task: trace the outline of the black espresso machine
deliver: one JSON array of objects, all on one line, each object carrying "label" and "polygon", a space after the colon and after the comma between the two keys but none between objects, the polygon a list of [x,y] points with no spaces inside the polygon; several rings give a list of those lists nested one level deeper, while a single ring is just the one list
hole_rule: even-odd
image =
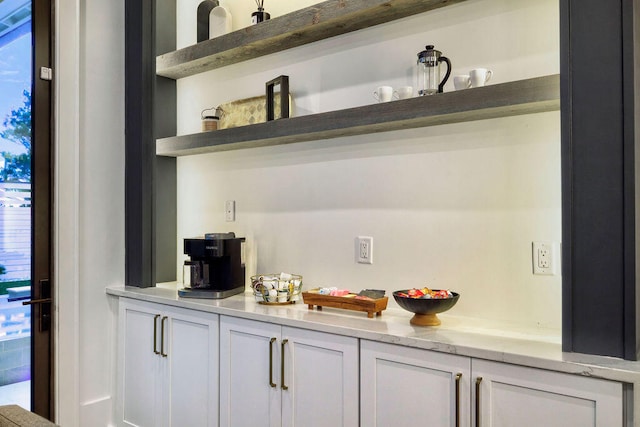
[{"label": "black espresso machine", "polygon": [[228,233],[211,233],[205,234],[204,238],[190,238],[184,239],[184,253],[191,258],[185,261],[183,268],[183,289],[178,289],[178,296],[183,297],[217,299],[225,298],[245,291],[245,266],[242,258],[242,244],[246,238],[237,238],[233,232]]}]

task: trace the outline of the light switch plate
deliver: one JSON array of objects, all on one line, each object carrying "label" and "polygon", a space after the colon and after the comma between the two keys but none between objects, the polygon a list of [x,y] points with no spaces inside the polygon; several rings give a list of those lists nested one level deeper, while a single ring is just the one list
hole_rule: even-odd
[{"label": "light switch plate", "polygon": [[231,222],[235,221],[235,201],[233,200],[227,200],[225,203],[225,219],[227,222]]}]

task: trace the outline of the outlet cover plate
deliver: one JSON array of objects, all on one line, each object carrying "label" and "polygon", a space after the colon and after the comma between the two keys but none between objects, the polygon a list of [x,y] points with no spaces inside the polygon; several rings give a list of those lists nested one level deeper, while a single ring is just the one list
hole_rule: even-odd
[{"label": "outlet cover plate", "polygon": [[368,236],[358,236],[356,240],[356,258],[358,263],[365,264],[373,264],[373,238]]},{"label": "outlet cover plate", "polygon": [[559,244],[555,242],[532,242],[532,259],[533,275],[556,275],[559,267],[559,250],[560,252]]}]

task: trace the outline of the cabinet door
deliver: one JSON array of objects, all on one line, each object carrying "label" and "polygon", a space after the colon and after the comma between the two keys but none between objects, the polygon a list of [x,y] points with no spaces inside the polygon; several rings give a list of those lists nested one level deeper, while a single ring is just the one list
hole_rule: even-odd
[{"label": "cabinet door", "polygon": [[281,369],[284,373],[280,386],[282,390],[282,401],[283,427],[301,426],[309,427],[340,426],[358,426],[358,392],[359,386],[358,339],[294,328],[283,327],[281,346],[282,353]]},{"label": "cabinet door", "polygon": [[470,358],[395,345],[361,340],[360,353],[361,367],[360,373],[361,383],[361,426],[404,426],[411,427],[420,425],[431,426],[470,426]]},{"label": "cabinet door", "polygon": [[218,426],[218,315],[174,308],[168,308],[163,317],[165,321],[166,345],[164,360],[167,366],[167,374],[164,378],[168,382],[164,385],[166,404],[166,425],[177,427],[184,426]]},{"label": "cabinet door", "polygon": [[[154,351],[160,351],[160,339],[159,335],[161,314],[157,306],[120,299],[119,310],[118,388],[117,403],[117,420],[119,425],[142,427],[160,425],[160,415],[157,410],[161,396],[158,391],[161,386],[161,376],[162,368],[161,359]],[[156,340],[154,348],[154,331]]]},{"label": "cabinet door", "polygon": [[[474,392],[474,399],[479,399],[480,427],[510,427],[516,425],[520,427],[574,427],[593,426],[598,427],[621,426],[623,421],[622,394],[622,384],[610,381],[516,366],[474,359],[472,363],[474,390],[477,378],[481,378],[478,388],[479,393]],[[474,408],[474,420],[477,415]]]},{"label": "cabinet door", "polygon": [[253,426],[281,426],[280,364],[280,326],[263,322],[220,316],[220,425],[240,427]]}]

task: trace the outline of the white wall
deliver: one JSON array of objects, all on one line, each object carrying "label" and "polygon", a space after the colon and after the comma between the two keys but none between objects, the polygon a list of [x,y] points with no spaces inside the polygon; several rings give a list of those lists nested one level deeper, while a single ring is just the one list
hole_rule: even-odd
[{"label": "white wall", "polygon": [[[247,238],[248,274],[287,271],[304,275],[305,287],[336,286],[357,291],[364,288],[398,289],[423,286],[452,289],[463,295],[452,314],[555,329],[559,335],[561,316],[561,276],[533,276],[531,272],[531,242],[561,240],[560,159],[560,125],[559,112],[508,118],[180,158],[178,164],[178,249],[183,238],[210,232],[233,231]],[[415,54],[431,43],[452,61],[455,74],[465,73],[473,67],[493,68],[493,84],[559,72],[559,24],[557,0],[470,0],[460,4],[183,79],[178,82],[178,135],[199,132],[201,110],[224,102],[264,94],[264,83],[281,74],[289,75],[297,116],[374,103],[372,93],[378,85],[414,85]],[[178,48],[194,43],[197,0],[178,0]],[[354,238],[360,234],[374,237],[374,265],[355,264]],[[254,8],[231,1],[221,2],[233,13],[235,30]],[[228,198],[237,201],[237,222],[224,222],[223,205]],[[275,8],[307,6],[293,0],[266,3],[266,10],[277,16]],[[184,255],[177,253],[178,277]],[[451,81],[444,90],[454,90]]]},{"label": "white wall", "polygon": [[54,225],[56,304],[56,369],[56,421],[65,427],[108,425],[111,419],[112,376],[115,371],[113,345],[115,307],[105,294],[105,286],[124,283],[124,1],[72,0],[56,0],[56,38],[54,75],[56,103],[55,202]]}]

